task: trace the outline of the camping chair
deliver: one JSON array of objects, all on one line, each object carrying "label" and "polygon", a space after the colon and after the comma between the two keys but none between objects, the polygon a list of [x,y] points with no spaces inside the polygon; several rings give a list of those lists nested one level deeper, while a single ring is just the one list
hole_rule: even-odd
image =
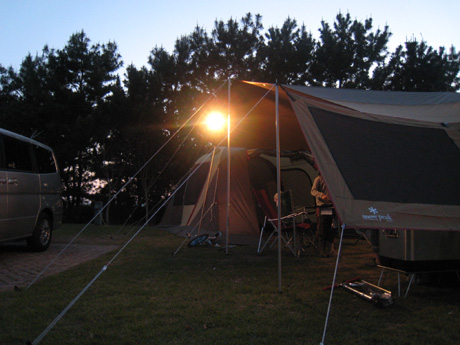
[{"label": "camping chair", "polygon": [[[267,245],[273,245],[278,235],[281,236],[281,240],[284,244],[296,257],[298,255],[296,239],[296,227],[303,228],[309,228],[311,224],[304,223],[297,225],[295,219],[299,214],[292,213],[292,195],[290,190],[281,193],[281,198],[279,198],[282,206],[281,229],[281,234],[278,234],[278,221],[277,210],[270,201],[265,190],[258,190],[252,189],[258,204],[264,215],[264,222],[260,232],[259,243],[257,252],[260,253],[265,249]],[[265,242],[263,240],[264,232],[268,222],[273,225],[274,229]]]},{"label": "camping chair", "polygon": [[[301,207],[294,210],[293,213],[297,214],[296,221],[296,231],[297,229],[299,234],[298,247],[298,256],[301,252],[305,252],[307,248],[311,246],[316,249],[318,245],[316,237],[316,233],[317,223],[312,223],[308,217],[308,215],[316,215],[316,207]],[[300,217],[300,222],[298,221]]]},{"label": "camping chair", "polygon": [[[316,228],[311,222],[307,216],[316,214],[316,207],[298,207],[294,209],[294,203],[291,190],[286,191],[281,193],[282,195],[281,214],[283,223],[288,227],[292,227],[292,232],[288,230],[287,234],[292,233],[291,239],[297,255],[300,256],[301,252],[305,252],[307,247],[311,244],[315,249],[317,246],[317,242],[315,238]],[[310,212],[306,211],[310,208]]]}]

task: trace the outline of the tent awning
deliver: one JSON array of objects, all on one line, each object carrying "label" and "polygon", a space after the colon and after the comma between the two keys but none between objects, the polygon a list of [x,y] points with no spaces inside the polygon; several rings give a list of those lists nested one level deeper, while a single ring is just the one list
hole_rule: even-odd
[{"label": "tent awning", "polygon": [[[460,230],[460,95],[455,93],[414,93],[294,87],[285,85],[279,88],[280,142],[281,150],[297,150],[308,149],[312,152],[328,186],[341,221],[349,227],[442,230]],[[232,87],[231,108],[232,146],[272,149],[275,149],[275,92],[272,84],[235,82]]]}]

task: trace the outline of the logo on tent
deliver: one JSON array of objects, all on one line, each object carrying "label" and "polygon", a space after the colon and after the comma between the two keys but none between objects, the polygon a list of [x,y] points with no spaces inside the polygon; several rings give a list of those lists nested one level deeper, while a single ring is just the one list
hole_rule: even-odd
[{"label": "logo on tent", "polygon": [[379,221],[379,222],[383,221],[390,222],[394,222],[389,214],[385,215],[379,214],[378,210],[372,206],[368,208],[368,210],[370,214],[363,214],[362,217],[363,219],[371,221]]}]

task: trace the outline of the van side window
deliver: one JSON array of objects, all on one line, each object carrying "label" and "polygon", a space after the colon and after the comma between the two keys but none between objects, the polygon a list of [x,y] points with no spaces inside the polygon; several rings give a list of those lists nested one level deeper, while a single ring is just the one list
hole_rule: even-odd
[{"label": "van side window", "polygon": [[28,143],[9,137],[3,137],[5,157],[5,168],[8,169],[26,171],[33,171],[33,167],[31,157],[30,145]]},{"label": "van side window", "polygon": [[57,171],[55,161],[52,152],[43,148],[39,146],[34,146],[35,153],[38,167],[39,173],[54,173]]}]

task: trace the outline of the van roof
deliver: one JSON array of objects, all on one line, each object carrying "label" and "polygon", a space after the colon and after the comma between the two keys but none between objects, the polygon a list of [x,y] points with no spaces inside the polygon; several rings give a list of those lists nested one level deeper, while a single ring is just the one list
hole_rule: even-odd
[{"label": "van roof", "polygon": [[0,134],[7,136],[12,137],[16,139],[30,143],[39,146],[48,150],[53,151],[52,148],[46,145],[28,137],[24,136],[8,130],[1,128],[0,129]]}]

